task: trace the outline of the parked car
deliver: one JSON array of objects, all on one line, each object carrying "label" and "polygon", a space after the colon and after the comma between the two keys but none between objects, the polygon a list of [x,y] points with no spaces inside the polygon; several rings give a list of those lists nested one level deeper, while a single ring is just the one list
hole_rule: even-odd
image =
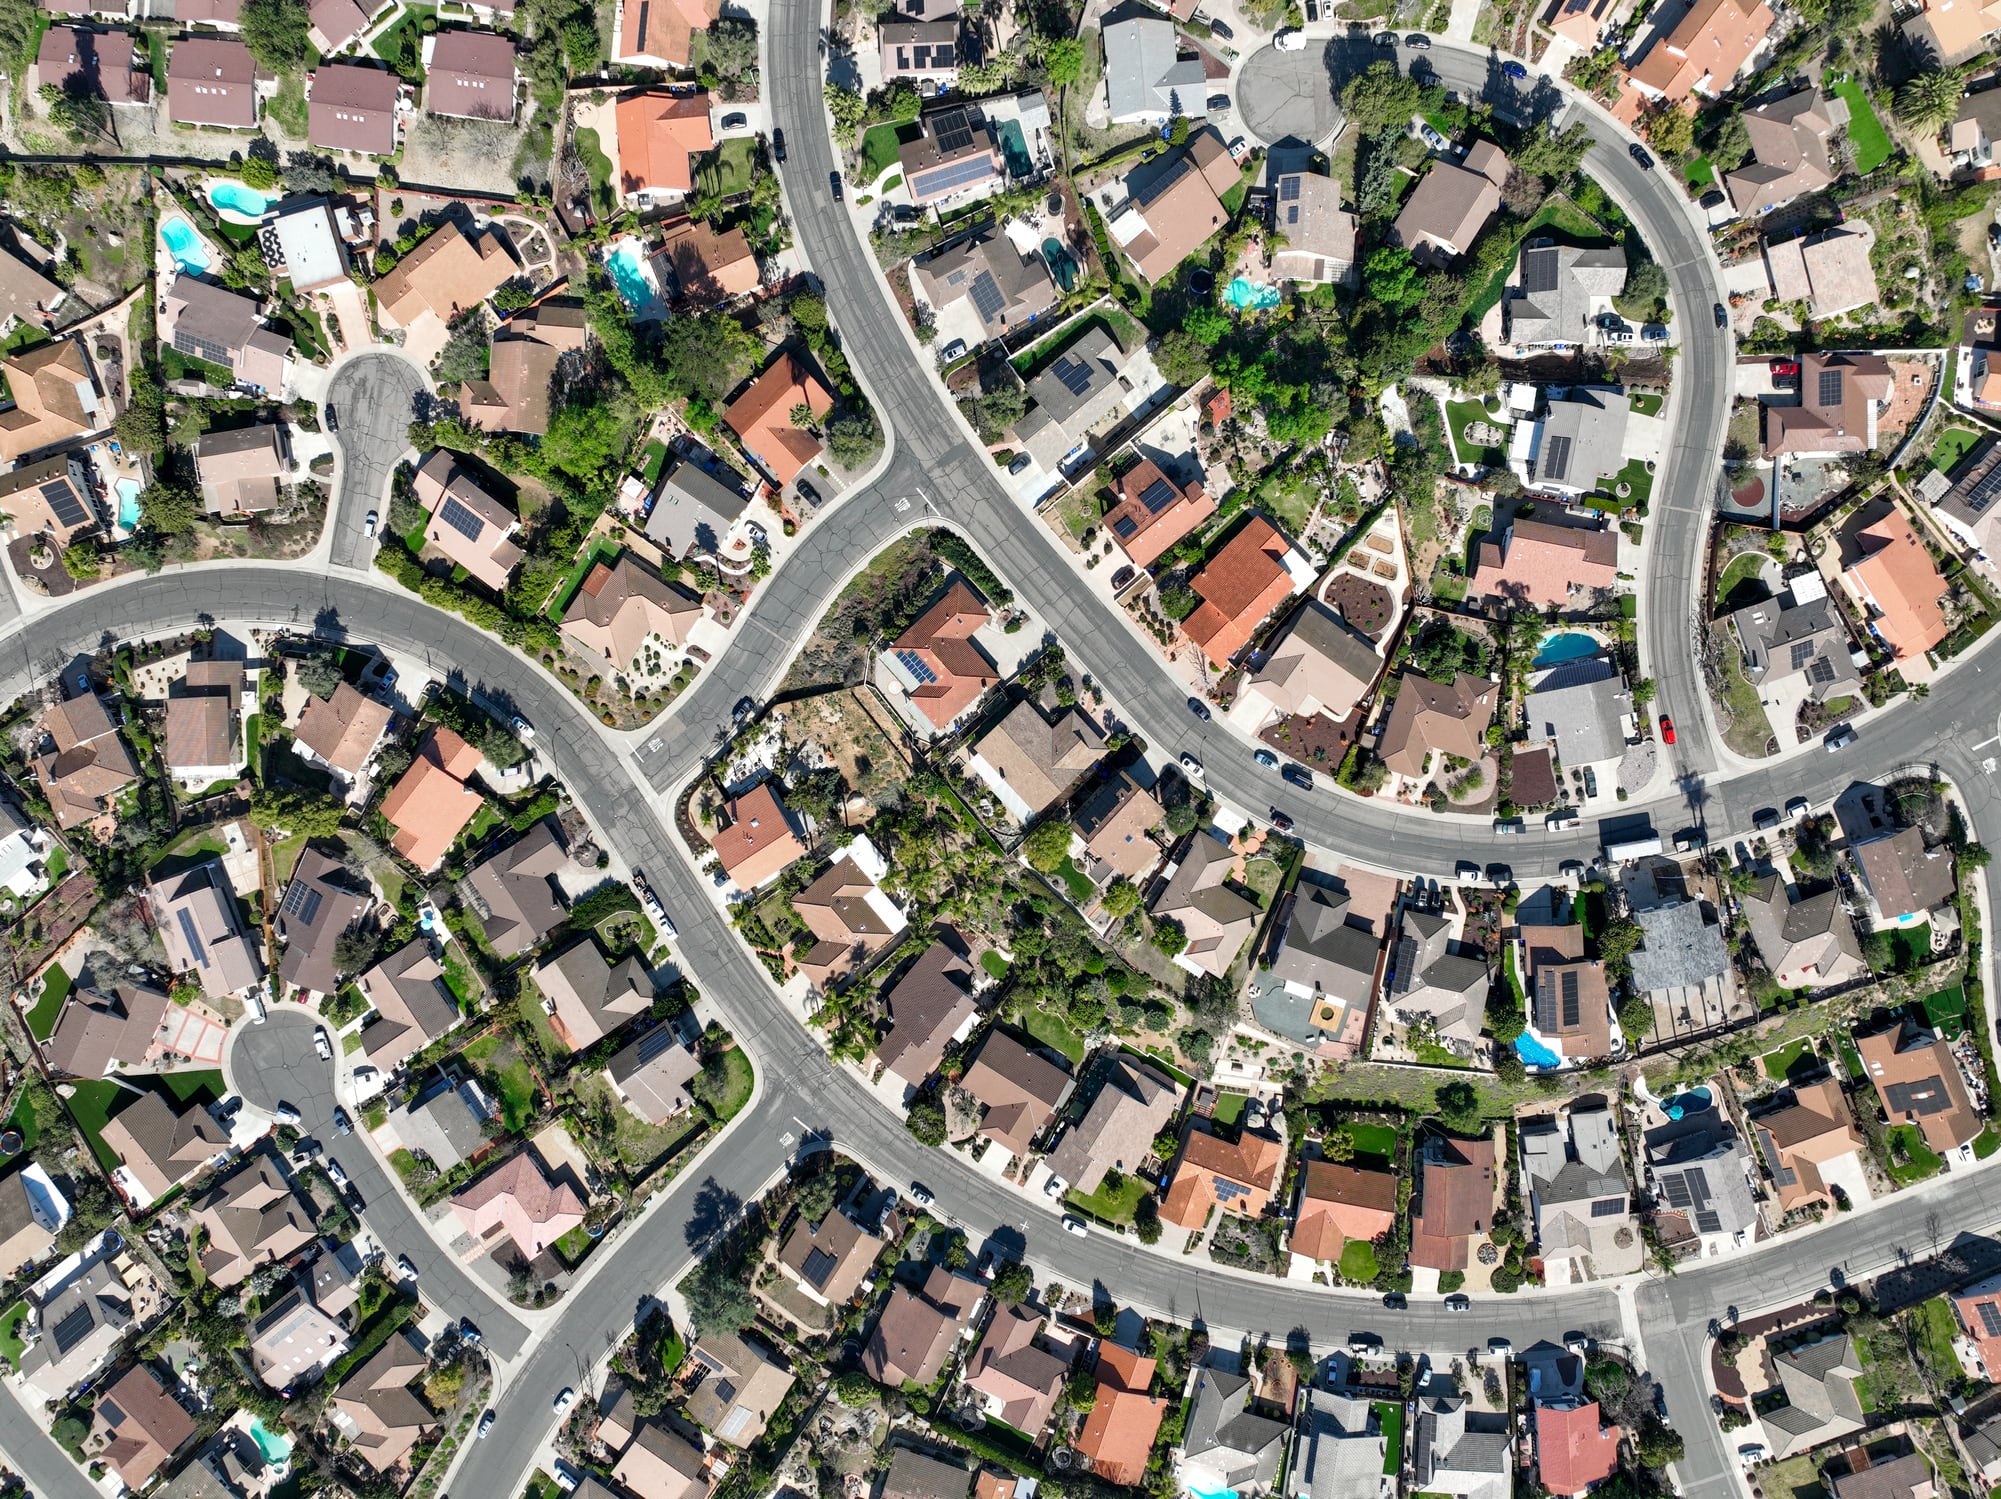
[{"label": "parked car", "polygon": [[1831,730],[1825,741],[1828,752],[1836,752],[1856,742],[1857,735],[1851,724],[1842,724]]},{"label": "parked car", "polygon": [[1446,1297],[1444,1303],[1447,1310],[1455,1312],[1462,1312],[1469,1311],[1471,1307],[1471,1299],[1463,1293],[1456,1293]]},{"label": "parked car", "polygon": [[558,1393],[552,1404],[553,1412],[560,1416],[567,1412],[576,1400],[576,1393],[573,1388],[565,1387]]},{"label": "parked car", "polygon": [[352,1134],[352,1124],[351,1117],[344,1107],[337,1105],[333,1111],[333,1117],[337,1132],[344,1136]]},{"label": "parked car", "polygon": [[832,199],[838,203],[844,200],[844,187],[841,175],[838,170],[832,170],[830,174],[830,188]]},{"label": "parked car", "polygon": [[1504,63],[1502,70],[1506,77],[1518,81],[1526,79],[1528,75],[1526,67],[1519,62],[1510,60]]},{"label": "parked car", "polygon": [[1525,819],[1518,817],[1495,818],[1492,827],[1494,834],[1501,836],[1525,835],[1526,829]]},{"label": "parked car", "polygon": [[365,536],[372,538],[376,535],[379,521],[378,511],[370,510],[365,516],[363,526]]},{"label": "parked car", "polygon": [[1129,585],[1137,575],[1137,569],[1130,565],[1120,567],[1111,577],[1111,586],[1115,593],[1121,591]]},{"label": "parked car", "polygon": [[1401,43],[1397,33],[1387,31],[1376,33],[1373,39],[1375,46],[1382,48],[1396,48]]},{"label": "parked car", "polygon": [[1229,112],[1233,107],[1233,102],[1229,94],[1216,94],[1209,97],[1206,105],[1208,112],[1213,113]]},{"label": "parked car", "polygon": [[1546,819],[1546,830],[1552,832],[1567,831],[1577,828],[1581,822],[1579,814],[1573,809],[1564,808],[1550,813]]},{"label": "parked car", "polygon": [[1787,801],[1785,808],[1785,814],[1788,820],[1797,820],[1805,817],[1810,809],[1810,804],[1807,798],[1800,796],[1795,796]]},{"label": "parked car", "polygon": [[1281,51],[1303,51],[1305,46],[1305,37],[1299,29],[1293,28],[1278,32],[1273,39],[1274,46]]},{"label": "parked car", "polygon": [[1268,769],[1277,769],[1279,762],[1277,756],[1273,751],[1265,748],[1259,748],[1254,751],[1254,762]]},{"label": "parked car", "polygon": [[1754,1442],[1740,1445],[1738,1449],[1738,1455],[1741,1462],[1748,1467],[1764,1460],[1767,1455],[1767,1449],[1763,1444]]},{"label": "parked car", "polygon": [[1407,1299],[1404,1293],[1392,1291],[1383,1297],[1383,1304],[1386,1309],[1401,1311],[1407,1309]]},{"label": "parked car", "polygon": [[1209,707],[1198,697],[1190,697],[1187,701],[1188,707],[1193,714],[1205,722],[1210,720],[1212,716]]},{"label": "parked car", "polygon": [[1449,143],[1443,135],[1429,124],[1420,123],[1418,127],[1418,135],[1431,150],[1442,152],[1449,150]]},{"label": "parked car", "polygon": [[1068,1186],[1067,1180],[1061,1176],[1052,1174],[1044,1186],[1045,1195],[1052,1199],[1060,1199]]},{"label": "parked car", "polygon": [[349,1184],[349,1179],[337,1161],[330,1157],[326,1159],[325,1167],[328,1177],[336,1187],[345,1190]]},{"label": "parked car", "polygon": [[1715,303],[1714,308],[1715,325],[1719,329],[1724,329],[1728,327],[1729,318],[1727,310],[1723,303]]},{"label": "parked car", "polygon": [[1314,787],[1314,779],[1310,770],[1294,762],[1287,762],[1281,769],[1281,777],[1287,782],[1303,790],[1311,791]]},{"label": "parked car", "polygon": [[1226,23],[1219,19],[1211,19],[1207,23],[1214,34],[1227,39],[1234,39],[1233,29]]},{"label": "parked car", "polygon": [[1629,154],[1636,163],[1644,170],[1652,170],[1654,162],[1650,154],[1639,144],[1635,142],[1629,146]]},{"label": "parked car", "polygon": [[720,128],[725,131],[745,129],[747,125],[747,115],[742,112],[732,112],[723,116],[720,121]]},{"label": "parked car", "polygon": [[477,1429],[477,1439],[484,1439],[489,1433],[496,1421],[496,1413],[490,1409],[483,1414]]},{"label": "parked car", "polygon": [[1270,820],[1274,829],[1281,832],[1289,832],[1293,830],[1294,823],[1290,816],[1275,807],[1270,810]]},{"label": "parked car", "polygon": [[323,1027],[316,1026],[314,1033],[314,1047],[322,1061],[332,1061],[332,1052],[330,1040],[327,1033]]},{"label": "parked car", "polygon": [[1007,468],[1010,476],[1017,476],[1028,468],[1034,460],[1032,454],[1025,451],[1016,455]]},{"label": "parked car", "polygon": [[1245,137],[1239,136],[1230,141],[1228,147],[1229,153],[1234,161],[1242,161],[1249,153],[1250,147]]},{"label": "parked car", "polygon": [[1800,367],[1797,361],[1791,360],[1774,359],[1770,363],[1769,367],[1771,375],[1775,378],[1796,378],[1800,372]]},{"label": "parked car", "polygon": [[1071,1215],[1065,1215],[1062,1219],[1062,1225],[1065,1231],[1079,1237],[1088,1237],[1089,1229],[1081,1220]]},{"label": "parked car", "polygon": [[963,339],[954,339],[941,350],[941,358],[943,362],[949,364],[963,357],[967,351],[967,345]]},{"label": "parked car", "polygon": [[1780,815],[1777,809],[1767,807],[1760,810],[1754,814],[1753,821],[1754,831],[1768,831],[1777,827],[1780,820]]},{"label": "parked car", "polygon": [[329,434],[337,433],[339,429],[335,407],[329,402],[323,405],[323,422]]},{"label": "parked car", "polygon": [[509,722],[509,728],[515,736],[524,742],[533,742],[536,732],[532,724],[518,713],[511,716]]},{"label": "parked car", "polygon": [[910,1200],[922,1207],[930,1207],[935,1201],[935,1195],[923,1184],[912,1181],[908,1193]]},{"label": "parked car", "polygon": [[1505,888],[1513,883],[1512,868],[1504,863],[1495,862],[1487,865],[1485,873],[1489,882],[1496,888]]},{"label": "parked car", "polygon": [[1670,716],[1662,713],[1658,720],[1660,735],[1663,743],[1670,746],[1676,744],[1676,737],[1674,725]]},{"label": "parked car", "polygon": [[773,155],[776,162],[780,164],[786,163],[787,155],[784,137],[782,129],[774,128],[771,137]]},{"label": "parked car", "polygon": [[1689,853],[1701,849],[1706,841],[1704,831],[1700,828],[1687,828],[1677,833],[1674,838],[1673,845],[1677,853]]},{"label": "parked car", "polygon": [[1206,774],[1200,760],[1191,753],[1183,752],[1179,758],[1180,767],[1189,779],[1196,780],[1203,780]]},{"label": "parked car", "polygon": [[458,1325],[460,1335],[463,1340],[476,1346],[481,1344],[483,1340],[480,1332],[476,1325],[468,1318],[462,1317]]},{"label": "parked car", "polygon": [[288,1102],[280,1101],[274,1111],[274,1118],[281,1124],[297,1127],[301,1122],[301,1116],[298,1110]]},{"label": "parked car", "polygon": [[1559,878],[1582,878],[1586,871],[1583,861],[1574,858],[1561,861],[1558,867]]},{"label": "parked car", "polygon": [[1455,878],[1461,881],[1476,882],[1481,878],[1481,870],[1479,865],[1472,861],[1463,859],[1456,862],[1455,869]]},{"label": "parked car", "polygon": [[401,1275],[407,1280],[413,1281],[419,1278],[419,1272],[417,1268],[407,1255],[399,1255],[397,1267]]},{"label": "parked car", "polygon": [[1415,50],[1429,50],[1431,46],[1430,37],[1421,33],[1413,33],[1405,37],[1404,44],[1408,47]]},{"label": "parked car", "polygon": [[823,502],[822,497],[813,485],[803,478],[795,480],[794,489],[799,498],[811,509],[817,509]]}]

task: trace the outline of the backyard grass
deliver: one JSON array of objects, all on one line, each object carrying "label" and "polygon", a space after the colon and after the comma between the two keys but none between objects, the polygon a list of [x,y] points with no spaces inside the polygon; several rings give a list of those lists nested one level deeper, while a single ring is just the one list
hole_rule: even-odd
[{"label": "backyard grass", "polygon": [[611,184],[613,173],[613,164],[603,150],[598,132],[589,128],[580,128],[575,132],[579,156],[585,165],[591,184],[593,201],[603,208],[608,208],[612,202]]},{"label": "backyard grass", "polygon": [[1724,729],[1725,741],[1733,751],[1749,758],[1765,758],[1772,734],[1756,689],[1743,675],[1739,651],[1727,632],[1719,631],[1713,637],[1719,648],[1719,672],[1723,685],[1723,701],[1728,710],[1729,720]]},{"label": "backyard grass", "polygon": [[530,985],[517,999],[518,1013],[524,1018],[536,1037],[545,1055],[552,1057],[567,1056],[571,1049],[555,1033],[549,1016],[543,1009],[540,1000]]},{"label": "backyard grass", "polygon": [[898,146],[918,138],[918,127],[886,123],[871,127],[863,136],[861,148],[863,173],[859,186],[871,186],[882,174],[899,165]]},{"label": "backyard grass", "polygon": [[1850,1080],[1858,1083],[1865,1080],[1866,1074],[1859,1050],[1852,1038],[1845,1031],[1836,1037],[1836,1046]]},{"label": "backyard grass", "polygon": [[454,940],[446,943],[440,963],[444,980],[462,1010],[468,1007],[469,996],[476,996],[478,989],[477,982],[458,942]]},{"label": "backyard grass", "polygon": [[1225,1092],[1218,1095],[1214,1110],[1214,1121],[1220,1124],[1235,1126],[1241,1121],[1247,1099],[1247,1095]]},{"label": "backyard grass", "polygon": [[1265,856],[1247,860],[1243,883],[1261,910],[1269,909],[1283,882],[1284,870],[1277,860]]},{"label": "backyard grass", "polygon": [[1491,421],[1483,403],[1476,401],[1447,402],[1445,409],[1453,447],[1457,461],[1495,469],[1507,461],[1505,450],[1498,446],[1477,446],[1470,443],[1465,434],[1465,428],[1474,422]]},{"label": "backyard grass", "polygon": [[1921,1303],[1913,1312],[1918,1342],[1927,1363],[1935,1373],[1950,1375],[1960,1368],[1953,1344],[1957,1329],[1955,1319],[1945,1297],[1938,1296]]},{"label": "backyard grass", "polygon": [[622,548],[608,537],[597,537],[580,554],[551,597],[546,613],[551,622],[560,623],[563,615],[588,571],[597,561],[614,562]]},{"label": "backyard grass", "polygon": [[1146,1182],[1135,1176],[1121,1175],[1116,1178],[1116,1187],[1103,1182],[1095,1193],[1086,1194],[1073,1190],[1065,1195],[1065,1203],[1105,1222],[1127,1224],[1132,1222],[1137,1204],[1146,1191]]},{"label": "backyard grass", "polygon": [[23,1151],[32,1150],[41,1134],[41,1119],[29,1096],[24,1094],[2,1128],[21,1134]]},{"label": "backyard grass", "polygon": [[266,105],[266,112],[287,134],[296,138],[304,138],[308,130],[308,111],[302,79],[297,74],[287,74],[281,78],[276,92]]},{"label": "backyard grass", "polygon": [[1055,873],[1064,886],[1072,902],[1080,906],[1084,905],[1095,893],[1096,888],[1088,877],[1078,868],[1067,854]]},{"label": "backyard grass", "polygon": [[1366,1284],[1374,1281],[1379,1269],[1372,1243],[1366,1239],[1350,1239],[1344,1247],[1339,1262],[1340,1271],[1345,1280],[1355,1284]]},{"label": "backyard grass", "polygon": [[1827,1491],[1821,1484],[1815,1459],[1809,1454],[1799,1454],[1758,1470],[1758,1484],[1769,1499],[1827,1499]]},{"label": "backyard grass", "polygon": [[463,1053],[467,1061],[492,1075],[498,1091],[504,1120],[510,1131],[522,1128],[534,1114],[535,1086],[533,1076],[525,1061],[501,1033],[493,1033],[475,1040]]},{"label": "backyard grass", "polygon": [[997,981],[1004,981],[1009,970],[1008,962],[996,951],[989,949],[981,954],[980,965],[990,977]]},{"label": "backyard grass", "polygon": [[1907,1123],[1891,1127],[1887,1133],[1888,1158],[1883,1164],[1887,1174],[1901,1186],[1911,1185],[1936,1175],[1943,1165],[1942,1159],[1929,1149],[1917,1128]]},{"label": "backyard grass", "polygon": [[1085,1055],[1085,1039],[1067,1024],[1066,1020],[1045,1008],[1037,1007],[1026,1012],[1021,1019],[1022,1026],[1036,1041],[1061,1053],[1075,1065],[1081,1064]]},{"label": "backyard grass", "polygon": [[0,1313],[0,1358],[4,1358],[11,1367],[18,1370],[26,1345],[19,1335],[19,1328],[27,1312],[27,1303],[24,1299],[17,1301]]},{"label": "backyard grass", "polygon": [[1867,93],[1852,76],[1845,76],[1834,88],[1835,93],[1848,103],[1850,114],[1847,135],[1854,152],[1854,164],[1856,172],[1866,175],[1887,160],[1892,150],[1891,142],[1875,111]]},{"label": "backyard grass", "polygon": [[46,970],[44,994],[27,1014],[26,1022],[31,1035],[37,1042],[46,1041],[52,1033],[63,1004],[73,985],[73,977],[59,964],[53,964]]},{"label": "backyard grass", "polygon": [[756,141],[749,137],[734,137],[723,142],[714,150],[703,157],[697,171],[697,187],[701,192],[726,198],[750,192],[756,168]]},{"label": "backyard grass", "polygon": [[[383,60],[395,66],[401,54],[401,35],[407,28],[421,33],[422,19],[427,15],[435,16],[437,7],[430,4],[406,4],[399,19],[375,38],[371,49]],[[409,81],[421,83],[425,74],[420,59],[415,68],[415,77]],[[416,51],[421,60],[421,40]]]},{"label": "backyard grass", "polygon": [[140,1094],[109,1078],[76,1081],[73,1094],[66,1100],[71,1112],[100,1163],[107,1172],[115,1171],[122,1163],[117,1154],[103,1143],[101,1132],[110,1119],[125,1108],[138,1101]]},{"label": "backyard grass", "polygon": [[1896,928],[1889,933],[1891,947],[1895,953],[1898,971],[1904,971],[1922,964],[1931,954],[1931,936],[1928,922],[1917,926]]},{"label": "backyard grass", "polygon": [[272,847],[271,853],[276,879],[282,885],[290,880],[293,870],[307,842],[306,834],[295,834],[280,841]]},{"label": "backyard grass", "polygon": [[[1767,554],[1755,550],[1739,554],[1729,562],[1718,577],[1717,600],[1719,607],[1734,608],[1757,601],[1748,590],[1747,585],[1757,588],[1760,599],[1769,592],[1762,581],[1762,566],[1768,559]],[[1739,588],[1747,588],[1745,596],[1741,601],[1735,597]]]},{"label": "backyard grass", "polygon": [[1980,435],[1972,429],[1964,426],[1953,426],[1947,428],[1940,436],[1931,454],[1931,466],[1942,474],[1949,475],[1980,440]]},{"label": "backyard grass", "polygon": [[1403,1423],[1403,1410],[1400,1404],[1386,1401],[1376,1403],[1375,1408],[1385,1441],[1384,1474],[1394,1476],[1400,1472],[1401,1466]]},{"label": "backyard grass", "polygon": [[1357,1156],[1373,1156],[1385,1162],[1392,1160],[1395,1154],[1397,1133],[1393,1126],[1371,1123],[1351,1122],[1344,1127]]},{"label": "backyard grass", "polygon": [[1772,1052],[1765,1054],[1762,1060],[1766,1075],[1776,1081],[1788,1080],[1793,1077],[1795,1070],[1805,1071],[1801,1064],[1817,1065],[1818,1058],[1810,1038],[1802,1037],[1794,1040]]},{"label": "backyard grass", "polygon": [[668,451],[663,443],[656,439],[649,442],[641,455],[640,472],[649,488],[657,483],[668,456]]}]

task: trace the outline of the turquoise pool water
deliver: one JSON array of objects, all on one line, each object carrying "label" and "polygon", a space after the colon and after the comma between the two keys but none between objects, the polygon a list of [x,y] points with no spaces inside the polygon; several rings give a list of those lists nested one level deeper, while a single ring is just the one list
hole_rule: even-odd
[{"label": "turquoise pool water", "polygon": [[192,274],[199,274],[206,271],[211,263],[207,250],[200,238],[184,217],[176,215],[162,222],[159,232],[171,255],[182,270]]},{"label": "turquoise pool water", "polygon": [[1240,311],[1248,309],[1262,310],[1277,306],[1282,299],[1277,287],[1261,285],[1240,276],[1231,281],[1225,291],[1225,300],[1232,308]]},{"label": "turquoise pool water", "polygon": [[1713,1102],[1713,1096],[1707,1087],[1697,1086],[1666,1100],[1662,1109],[1669,1119],[1678,1120],[1691,1112],[1699,1113],[1710,1108]]},{"label": "turquoise pool water", "polygon": [[1603,648],[1600,642],[1592,635],[1576,632],[1564,632],[1545,637],[1532,663],[1534,667],[1540,668],[1591,656]]},{"label": "turquoise pool water", "polygon": [[1063,291],[1067,293],[1074,289],[1077,272],[1077,267],[1073,258],[1058,239],[1052,237],[1044,241],[1042,252],[1053,276]]},{"label": "turquoise pool water", "polygon": [[279,194],[253,189],[240,182],[224,181],[211,184],[207,195],[210,202],[217,208],[235,212],[249,218],[261,218],[279,199]]},{"label": "turquoise pool water", "polygon": [[122,478],[117,481],[116,487],[119,498],[118,522],[121,528],[133,531],[138,526],[141,516],[139,501],[142,486],[139,481],[129,478]]},{"label": "turquoise pool water", "polygon": [[1514,1042],[1515,1049],[1525,1064],[1530,1067],[1553,1068],[1561,1065],[1562,1057],[1525,1031]]},{"label": "turquoise pool water", "polygon": [[1008,120],[1001,123],[999,131],[1000,143],[1007,169],[1011,177],[1019,178],[1029,175],[1033,168],[1033,161],[1029,154],[1024,134],[1018,121]]},{"label": "turquoise pool water", "polygon": [[268,1465],[275,1466],[285,1464],[288,1460],[292,1444],[289,1439],[267,1427],[260,1418],[254,1418],[248,1432]]},{"label": "turquoise pool water", "polygon": [[640,241],[628,237],[619,243],[607,258],[607,269],[621,297],[635,314],[649,308],[656,299],[657,291],[646,266],[644,252]]}]

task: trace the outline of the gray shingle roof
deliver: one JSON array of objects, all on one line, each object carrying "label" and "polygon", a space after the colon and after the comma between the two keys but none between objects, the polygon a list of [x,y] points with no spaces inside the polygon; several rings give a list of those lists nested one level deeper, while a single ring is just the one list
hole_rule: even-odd
[{"label": "gray shingle roof", "polygon": [[1721,977],[1729,971],[1729,959],[1720,928],[1707,920],[1700,902],[1687,901],[1635,913],[1644,934],[1643,946],[1631,955],[1632,985],[1640,991],[1698,986],[1708,979]]}]

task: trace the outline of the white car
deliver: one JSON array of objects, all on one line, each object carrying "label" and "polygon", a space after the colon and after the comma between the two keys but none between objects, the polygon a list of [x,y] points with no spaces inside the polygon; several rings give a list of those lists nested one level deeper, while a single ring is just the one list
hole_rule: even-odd
[{"label": "white car", "polygon": [[532,742],[535,737],[535,729],[523,716],[516,714],[510,718],[509,728],[519,739],[525,742]]},{"label": "white car", "polygon": [[324,1028],[315,1026],[314,1046],[322,1061],[332,1061],[332,1051],[330,1039]]},{"label": "white car", "polygon": [[1045,1184],[1044,1191],[1046,1196],[1052,1199],[1059,1199],[1067,1189],[1068,1183],[1062,1176],[1052,1174]]},{"label": "white car", "polygon": [[373,538],[377,533],[379,520],[378,511],[371,510],[365,515],[363,527],[365,536]]},{"label": "white car", "polygon": [[288,1103],[280,1102],[274,1112],[274,1117],[279,1123],[296,1127],[301,1123],[301,1115],[295,1107]]},{"label": "white car", "polygon": [[349,1180],[338,1162],[329,1157],[326,1162],[326,1170],[329,1177],[336,1187],[344,1189],[349,1185]]},{"label": "white car", "polygon": [[1228,149],[1233,161],[1242,161],[1244,157],[1248,155],[1250,148],[1247,140],[1240,136],[1233,139],[1229,144]]},{"label": "white car", "polygon": [[398,1255],[397,1268],[405,1280],[414,1281],[418,1279],[419,1273],[417,1268],[407,1255]]},{"label": "white car", "polygon": [[1764,1460],[1767,1454],[1767,1450],[1763,1444],[1757,1443],[1742,1444],[1738,1449],[1738,1455],[1740,1460],[1744,1465],[1748,1466]]},{"label": "white car", "polygon": [[1304,51],[1306,39],[1302,31],[1296,28],[1289,28],[1276,34],[1273,40],[1274,46],[1280,51]]},{"label": "white car", "polygon": [[1088,1236],[1089,1231],[1087,1226],[1075,1216],[1065,1215],[1062,1220],[1064,1230],[1078,1237]]},{"label": "white car", "polygon": [[573,1388],[565,1387],[555,1398],[552,1405],[553,1412],[561,1417],[573,1405],[576,1399],[576,1394]]},{"label": "white car", "polygon": [[1179,762],[1181,767],[1191,778],[1200,779],[1204,777],[1205,771],[1199,760],[1191,753],[1182,753]]}]

